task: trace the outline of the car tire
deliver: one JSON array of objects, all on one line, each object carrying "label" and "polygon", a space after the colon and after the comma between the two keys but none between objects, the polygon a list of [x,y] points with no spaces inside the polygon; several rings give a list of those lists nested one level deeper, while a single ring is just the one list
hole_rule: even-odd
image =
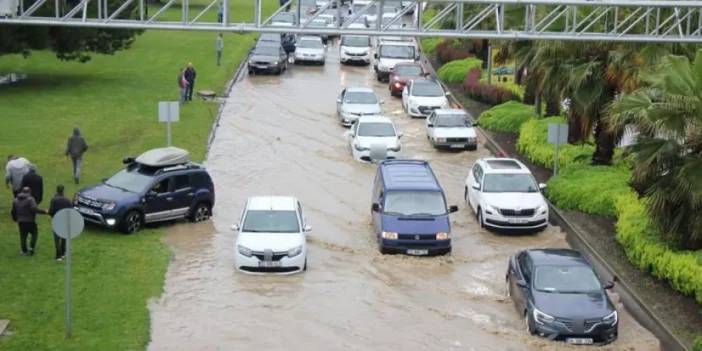
[{"label": "car tire", "polygon": [[524,321],[525,319],[525,328],[528,334],[531,335],[535,335],[536,333],[535,327],[529,312],[528,313],[528,309],[524,314],[525,316]]},{"label": "car tire", "polygon": [[120,225],[120,229],[122,233],[127,235],[136,232],[140,229],[143,224],[143,216],[140,212],[136,210],[132,210],[127,213],[124,217]]},{"label": "car tire", "polygon": [[477,145],[472,145],[474,146],[469,146],[466,148],[470,151],[476,151],[477,149]]},{"label": "car tire", "polygon": [[302,270],[305,271],[307,271],[307,259],[305,259],[304,265]]},{"label": "car tire", "polygon": [[194,208],[190,216],[189,220],[192,222],[200,222],[205,221],[211,217],[211,209],[208,204],[204,202],[199,202]]},{"label": "car tire", "polygon": [[249,75],[253,75],[254,73],[254,71],[250,69],[249,68],[248,73]]},{"label": "car tire", "polygon": [[472,207],[469,196],[468,195],[468,187],[466,186],[464,186],[464,201],[468,204],[469,210],[472,210]]},{"label": "car tire", "polygon": [[379,245],[379,250],[382,255],[392,254],[391,253],[391,251],[389,249]]},{"label": "car tire", "polygon": [[485,228],[483,214],[482,215],[482,210],[479,206],[477,212],[477,217],[478,223],[480,228]]},{"label": "car tire", "polygon": [[378,82],[382,82],[383,81],[380,75],[378,74],[376,74],[376,78]]}]

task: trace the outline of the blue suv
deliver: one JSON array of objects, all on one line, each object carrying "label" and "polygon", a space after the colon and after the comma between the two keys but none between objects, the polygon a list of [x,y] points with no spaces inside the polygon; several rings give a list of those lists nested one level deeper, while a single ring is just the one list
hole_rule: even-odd
[{"label": "blue suv", "polygon": [[80,190],[74,198],[74,206],[83,216],[86,221],[110,228],[115,228],[127,234],[138,231],[143,224],[187,218],[195,222],[207,220],[210,216],[215,199],[214,184],[204,167],[190,162],[188,152],[174,147],[167,147],[148,151],[136,158],[128,158],[124,160],[127,167],[100,184]]},{"label": "blue suv", "polygon": [[457,206],[447,207],[444,192],[427,161],[415,160],[384,160],[379,165],[373,188],[371,213],[373,225],[381,253],[401,253],[412,255],[445,254],[451,252],[451,231],[449,214],[458,211]]}]

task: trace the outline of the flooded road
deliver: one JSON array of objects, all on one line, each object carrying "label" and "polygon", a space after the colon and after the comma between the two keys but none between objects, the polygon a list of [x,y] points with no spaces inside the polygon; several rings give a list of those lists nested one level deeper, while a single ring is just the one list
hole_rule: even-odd
[{"label": "flooded road", "polygon": [[[476,220],[463,201],[463,182],[474,159],[490,155],[481,145],[477,151],[443,152],[432,149],[425,136],[424,120],[412,120],[403,113],[399,99],[390,97],[386,84],[377,83],[371,67],[340,66],[337,47],[330,44],[325,67],[292,65],[282,76],[246,76],[236,84],[224,108],[222,118],[206,164],[217,187],[217,202],[212,223],[175,225],[166,238],[175,255],[168,271],[163,296],[151,304],[152,325],[150,350],[233,350],[258,349],[281,350],[584,350],[527,335],[522,319],[505,296],[504,276],[508,257],[520,249],[536,247],[567,247],[564,233],[554,226],[536,235],[504,236],[479,229]],[[426,258],[380,255],[370,225],[371,185],[377,167],[354,161],[335,111],[335,98],[344,86],[372,86],[385,102],[384,110],[403,134],[402,157],[428,159],[446,192],[449,205],[458,204],[460,211],[452,215],[453,252],[450,256]],[[258,195],[293,195],[300,199],[312,230],[308,237],[309,271],[293,276],[249,276],[234,270],[235,233],[228,228],[238,221],[247,197]],[[620,308],[620,340],[599,350],[658,350],[658,341]]]}]

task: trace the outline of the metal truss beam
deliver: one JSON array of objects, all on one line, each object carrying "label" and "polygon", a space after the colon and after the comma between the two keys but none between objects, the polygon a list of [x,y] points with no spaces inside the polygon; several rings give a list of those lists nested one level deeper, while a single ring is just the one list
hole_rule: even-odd
[{"label": "metal truss beam", "polygon": [[[145,15],[145,0],[110,0],[110,7],[117,9],[108,14],[107,0],[95,0],[95,6],[88,6],[90,0],[82,0],[67,12],[60,7],[63,1],[31,0],[20,0],[16,13],[0,13],[0,25],[25,25],[109,28],[246,32],[292,33],[337,35],[344,34],[415,37],[433,37],[539,40],[564,40],[587,41],[702,43],[702,0],[494,0],[417,0],[390,19],[389,23],[382,23],[383,0],[373,0],[355,13],[336,22],[336,27],[310,27],[311,20],[332,6],[332,1],[325,4],[317,13],[299,20],[296,26],[273,25],[271,19],[277,14],[295,5],[300,6],[301,0],[288,0],[267,18],[262,13],[261,0],[254,0],[251,22],[229,23],[228,0],[206,0],[208,5],[194,16],[190,15],[191,0],[170,0],[156,8],[150,17]],[[375,7],[378,19],[375,25],[369,28],[349,28],[350,24],[365,16],[371,7]],[[223,3],[223,22],[205,21],[206,13],[214,10],[219,1]],[[416,9],[412,24],[400,28],[396,25],[411,9]],[[180,12],[180,20],[158,20],[165,11]],[[429,6],[437,9],[433,18],[421,18]],[[295,12],[302,15],[307,13],[296,8]],[[341,15],[341,7],[333,12]],[[74,16],[81,10],[83,16]]]}]

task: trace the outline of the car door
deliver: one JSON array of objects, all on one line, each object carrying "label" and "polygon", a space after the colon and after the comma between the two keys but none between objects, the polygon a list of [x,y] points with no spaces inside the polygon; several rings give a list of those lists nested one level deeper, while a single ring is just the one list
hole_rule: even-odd
[{"label": "car door", "polygon": [[337,113],[340,114],[341,114],[341,109],[343,102],[344,97],[345,95],[346,89],[343,89],[339,95],[336,101],[337,109]]},{"label": "car door", "polygon": [[360,123],[356,120],[352,125],[351,127],[348,135],[349,139],[349,148],[350,146],[352,153],[354,150],[354,146],[356,143],[357,139],[358,127]]},{"label": "car door", "polygon": [[[528,255],[524,250],[518,254],[514,271],[514,275],[511,280],[511,292],[513,300],[518,311],[523,311],[526,309],[527,301],[526,303],[527,294],[531,280],[530,279],[531,275],[529,269]],[[523,287],[518,284],[519,280],[527,284]]]},{"label": "car door", "polygon": [[372,221],[374,232],[378,238],[382,229],[382,215],[383,195],[382,182],[380,172],[376,172],[376,175],[373,188],[372,200],[372,204],[378,203],[380,207],[379,211],[374,211],[371,208]]},{"label": "car door", "polygon": [[474,164],[471,174],[473,175],[467,180],[470,184],[468,187],[468,196],[470,204],[474,212],[477,213],[477,209],[480,204],[480,194],[482,190],[482,181],[483,171],[481,166],[478,163]]},{"label": "car door", "polygon": [[430,139],[434,140],[435,135],[435,126],[434,124],[436,120],[436,113],[432,112],[428,118],[426,120],[426,127],[427,135]]},{"label": "car door", "polygon": [[171,205],[172,217],[182,217],[186,216],[193,205],[194,195],[194,189],[191,183],[191,177],[187,174],[172,176],[172,187],[171,196],[173,199]]},{"label": "car door", "polygon": [[145,196],[144,211],[144,215],[145,222],[152,222],[164,220],[171,217],[171,211],[173,202],[173,198],[171,192],[171,185],[172,177],[163,177],[165,178],[157,179]]}]

